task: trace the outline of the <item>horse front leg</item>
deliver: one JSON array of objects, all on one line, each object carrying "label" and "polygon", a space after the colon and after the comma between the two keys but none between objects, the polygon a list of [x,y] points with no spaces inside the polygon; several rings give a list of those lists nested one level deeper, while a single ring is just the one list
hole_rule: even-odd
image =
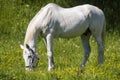
[{"label": "horse front leg", "polygon": [[47,50],[48,62],[48,71],[49,71],[54,68],[54,64],[53,53],[53,38],[52,34],[48,34],[46,37],[46,42]]}]

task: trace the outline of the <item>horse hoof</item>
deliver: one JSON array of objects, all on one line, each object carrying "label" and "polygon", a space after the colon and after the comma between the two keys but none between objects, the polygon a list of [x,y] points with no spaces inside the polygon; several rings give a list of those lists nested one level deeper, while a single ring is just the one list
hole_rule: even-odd
[{"label": "horse hoof", "polygon": [[54,69],[54,67],[48,67],[48,71],[50,71]]}]

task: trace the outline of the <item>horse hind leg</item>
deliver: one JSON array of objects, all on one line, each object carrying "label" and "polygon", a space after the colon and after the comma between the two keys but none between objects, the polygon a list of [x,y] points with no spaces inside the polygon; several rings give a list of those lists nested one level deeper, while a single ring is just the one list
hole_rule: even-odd
[{"label": "horse hind leg", "polygon": [[101,36],[96,36],[96,39],[98,47],[98,64],[100,65],[104,63],[104,47],[103,40]]},{"label": "horse hind leg", "polygon": [[95,18],[97,19],[93,21],[92,21],[89,28],[90,28],[90,30],[96,41],[98,46],[98,64],[100,65],[104,63],[104,45],[105,31],[106,29],[105,28],[104,15],[103,17],[101,16],[102,17],[99,16]]},{"label": "horse hind leg", "polygon": [[100,65],[104,63],[104,41],[102,35],[102,30],[98,30],[96,31],[91,31],[93,35],[94,36],[98,46],[98,64]]},{"label": "horse hind leg", "polygon": [[91,34],[89,30],[89,29],[82,35],[81,36],[82,44],[84,51],[84,57],[83,61],[81,65],[81,67],[84,67],[89,57],[91,50],[90,46],[89,41]]}]

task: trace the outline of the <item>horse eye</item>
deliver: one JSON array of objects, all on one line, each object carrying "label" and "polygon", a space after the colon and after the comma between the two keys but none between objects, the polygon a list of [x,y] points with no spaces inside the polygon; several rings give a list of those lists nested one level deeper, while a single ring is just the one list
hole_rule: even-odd
[{"label": "horse eye", "polygon": [[32,58],[32,56],[28,56],[28,58]]}]

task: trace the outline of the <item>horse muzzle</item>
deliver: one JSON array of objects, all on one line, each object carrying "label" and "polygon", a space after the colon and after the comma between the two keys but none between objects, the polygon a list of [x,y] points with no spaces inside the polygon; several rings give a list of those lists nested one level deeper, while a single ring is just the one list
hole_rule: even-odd
[{"label": "horse muzzle", "polygon": [[25,69],[26,67],[26,71],[33,71],[35,67],[33,66],[26,66]]}]

